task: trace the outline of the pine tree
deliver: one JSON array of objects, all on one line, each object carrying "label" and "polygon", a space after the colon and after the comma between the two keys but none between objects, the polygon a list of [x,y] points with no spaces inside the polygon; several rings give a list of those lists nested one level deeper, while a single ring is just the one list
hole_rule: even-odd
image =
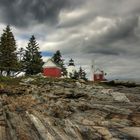
[{"label": "pine tree", "polygon": [[11,30],[9,24],[4,31],[3,29],[3,34],[1,35],[0,42],[0,66],[1,76],[4,71],[5,75],[9,76],[12,75],[13,72],[18,71],[18,61],[16,51],[16,42],[13,34]]},{"label": "pine tree", "polygon": [[39,47],[34,36],[32,36],[29,41],[28,46],[26,48],[24,58],[23,57],[24,66],[26,74],[27,75],[34,75],[39,73],[42,72],[42,67],[44,63],[42,59],[41,52],[39,52]]},{"label": "pine tree", "polygon": [[61,66],[63,62],[62,59],[61,53],[58,49],[54,55],[53,54],[52,60],[57,64]]},{"label": "pine tree", "polygon": [[78,73],[79,79],[87,80],[86,76],[86,72],[81,68],[83,67],[80,67]]},{"label": "pine tree", "polygon": [[19,65],[19,72],[16,74],[20,74],[19,73],[24,71],[24,63],[25,49],[23,48],[19,48],[17,52],[18,59]]},{"label": "pine tree", "polygon": [[61,53],[58,49],[54,55],[53,54],[52,60],[58,65],[62,68],[63,77],[64,76],[66,76],[67,75],[67,71],[64,65],[64,59],[63,61]]},{"label": "pine tree", "polygon": [[79,73],[76,71],[75,71],[72,79],[74,79],[78,80],[79,78]]}]

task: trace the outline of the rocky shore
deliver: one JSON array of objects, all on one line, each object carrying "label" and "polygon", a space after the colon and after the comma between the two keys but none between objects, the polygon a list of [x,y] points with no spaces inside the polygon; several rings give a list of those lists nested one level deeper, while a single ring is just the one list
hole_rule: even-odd
[{"label": "rocky shore", "polygon": [[0,140],[136,140],[140,139],[140,87],[131,88],[121,87],[112,87],[96,85],[90,84],[83,81],[72,81],[64,79],[61,80],[57,79],[33,78],[25,78],[20,80],[19,84],[15,85],[9,85],[1,86],[0,91]]}]

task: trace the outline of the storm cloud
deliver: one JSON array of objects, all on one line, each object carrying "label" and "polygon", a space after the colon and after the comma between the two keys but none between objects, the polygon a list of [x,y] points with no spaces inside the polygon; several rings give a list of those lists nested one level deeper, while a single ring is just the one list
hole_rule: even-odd
[{"label": "storm cloud", "polygon": [[[8,23],[13,27],[13,31],[17,40],[17,47],[25,47],[27,43],[29,37],[33,34],[35,35],[40,45],[40,50],[43,52],[47,51],[52,53],[57,50],[61,51],[67,65],[69,59],[71,58],[75,59],[77,67],[83,66],[88,73],[88,77],[90,77],[90,69],[91,61],[95,60],[97,66],[105,70],[108,74],[108,78],[140,78],[136,75],[140,75],[139,71],[140,67],[139,63],[140,61],[140,0],[29,0],[0,0],[0,23],[1,31]],[[48,57],[44,56],[45,61]]]},{"label": "storm cloud", "polygon": [[51,23],[56,23],[57,21],[58,15],[60,11],[61,10],[63,9],[68,1],[66,0],[30,0],[31,1],[25,0],[0,0],[1,17],[1,21],[5,23],[6,23],[18,26],[27,26],[31,24],[38,23],[46,23],[44,22]]}]

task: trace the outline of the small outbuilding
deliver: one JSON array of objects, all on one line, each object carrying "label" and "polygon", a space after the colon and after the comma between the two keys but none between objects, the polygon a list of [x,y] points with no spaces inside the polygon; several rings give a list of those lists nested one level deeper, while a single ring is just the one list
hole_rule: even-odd
[{"label": "small outbuilding", "polygon": [[95,82],[105,81],[106,80],[105,77],[104,71],[103,71],[98,68],[98,70],[97,68],[94,72],[93,79]]},{"label": "small outbuilding", "polygon": [[53,61],[52,59],[48,59],[46,63],[44,63],[43,68],[43,75],[49,77],[61,77],[61,73],[62,71],[60,67],[54,62]]}]

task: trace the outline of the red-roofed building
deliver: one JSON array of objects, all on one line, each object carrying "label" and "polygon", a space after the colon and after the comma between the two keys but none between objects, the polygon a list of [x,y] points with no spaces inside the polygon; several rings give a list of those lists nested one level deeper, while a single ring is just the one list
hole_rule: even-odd
[{"label": "red-roofed building", "polygon": [[48,60],[43,66],[43,75],[49,77],[61,77],[61,68],[50,59],[48,59]]}]

